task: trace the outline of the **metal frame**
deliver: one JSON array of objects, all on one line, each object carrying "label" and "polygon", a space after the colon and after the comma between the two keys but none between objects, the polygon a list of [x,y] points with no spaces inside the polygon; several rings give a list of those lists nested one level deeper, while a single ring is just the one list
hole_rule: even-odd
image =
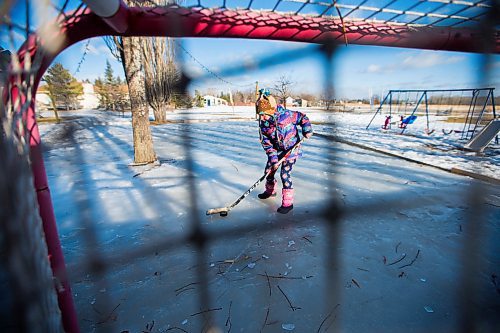
[{"label": "metal frame", "polygon": [[[410,116],[414,115],[421,103],[423,98],[425,101],[425,107],[427,126],[429,129],[428,98],[428,93],[439,92],[472,92],[472,97],[463,130],[461,139],[470,139],[473,137],[476,132],[482,118],[488,102],[491,98],[492,104],[492,108],[493,118],[497,118],[496,114],[494,100],[494,94],[493,92],[495,88],[479,88],[475,89],[429,89],[421,90],[417,89],[397,90],[390,90],[382,101],[380,105],[376,110],[370,121],[366,127],[368,129],[377,115],[382,109],[385,104],[387,99],[389,99],[389,114],[392,118],[392,95],[396,93],[409,93],[414,92],[421,94]],[[478,96],[481,91],[488,91],[487,95],[474,126],[472,130],[470,128],[474,117],[477,99]],[[400,134],[404,133],[407,126],[405,126],[402,130]],[[468,132],[472,132],[471,137],[469,138]],[[496,139],[498,142],[498,135]]]},{"label": "metal frame", "polygon": [[[237,10],[225,8],[213,9],[196,6],[188,7],[128,7],[120,0],[114,14],[104,17],[97,16],[88,8],[80,7],[74,12],[60,17],[61,31],[65,36],[64,41],[53,53],[41,53],[41,64],[36,75],[32,90],[36,90],[42,76],[56,56],[66,48],[84,39],[106,35],[137,36],[210,37],[268,39],[306,42],[322,44],[325,55],[330,59],[335,45],[341,42],[353,44],[404,47],[472,52],[482,52],[489,51],[477,42],[476,35],[485,33],[481,26],[466,26],[454,27],[463,23],[480,21],[486,17],[487,11],[475,17],[460,16],[461,9],[449,15],[441,15],[434,13],[409,12],[414,6],[404,10],[367,7],[362,5],[367,1],[361,1],[354,5],[308,1],[277,1],[274,10],[281,4],[297,2],[303,5],[295,14],[262,11],[257,14],[260,18],[269,21],[263,26],[253,19],[256,10],[250,8]],[[33,101],[27,111],[26,124],[30,132],[31,160],[35,186],[53,270],[64,288],[58,290],[59,301],[62,312],[64,326],[66,331],[75,332],[79,331],[76,315],[61,248],[40,145],[41,141],[35,118],[35,106]],[[32,59],[41,52],[37,39],[37,34],[33,32],[18,52],[22,68],[28,53]],[[322,5],[325,11],[318,16],[303,14],[301,9],[310,4]],[[201,251],[205,245],[208,236],[196,228],[191,236]],[[494,30],[491,36],[493,42],[492,51],[500,54],[499,32]],[[375,21],[369,20],[379,13],[394,14],[389,20]],[[363,19],[354,19],[351,14],[360,10],[370,11],[369,15]],[[411,14],[419,18],[401,23],[393,22],[407,14]],[[417,24],[418,20],[423,18],[436,18],[435,22],[427,24]],[[449,19],[457,20],[456,24],[440,25],[435,24]],[[478,3],[469,3],[473,7],[490,9],[489,5]],[[384,100],[377,111],[378,113],[388,97],[390,106],[393,98],[391,93]],[[333,240],[336,237],[334,222],[330,229]],[[326,12],[337,10],[338,16],[328,16]],[[206,302],[208,296],[204,293],[201,298]],[[51,43],[51,40],[43,40],[42,43]],[[447,4],[459,4],[456,0]],[[17,93],[14,89],[11,93],[15,97]],[[235,15],[243,19],[235,20]],[[343,16],[341,10],[347,11]]]}]

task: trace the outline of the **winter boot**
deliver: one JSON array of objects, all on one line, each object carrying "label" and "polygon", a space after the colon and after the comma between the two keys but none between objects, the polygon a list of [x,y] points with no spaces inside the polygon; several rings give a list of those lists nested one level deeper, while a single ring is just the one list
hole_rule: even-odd
[{"label": "winter boot", "polygon": [[293,203],[294,189],[282,189],[282,203],[281,207],[278,208],[277,212],[282,214],[286,214],[293,209]]},{"label": "winter boot", "polygon": [[266,179],[265,190],[263,193],[257,195],[261,199],[267,199],[270,197],[275,197],[276,195],[276,185],[277,181],[274,179],[270,181]]}]

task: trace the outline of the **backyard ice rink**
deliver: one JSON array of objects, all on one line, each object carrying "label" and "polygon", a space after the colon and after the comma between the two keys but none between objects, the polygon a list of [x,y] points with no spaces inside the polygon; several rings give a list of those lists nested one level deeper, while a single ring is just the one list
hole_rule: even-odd
[{"label": "backyard ice rink", "polygon": [[[82,332],[198,332],[206,330],[207,313],[212,315],[216,326],[221,332],[335,332],[456,332],[467,315],[478,321],[480,331],[493,332],[499,330],[500,290],[499,268],[500,264],[500,146],[494,142],[480,155],[457,148],[462,144],[457,137],[441,135],[440,123],[434,135],[423,135],[424,124],[417,123],[404,134],[380,131],[380,124],[365,130],[372,114],[332,114],[303,108],[313,122],[316,135],[303,144],[304,155],[294,167],[295,209],[287,215],[276,214],[281,199],[258,200],[257,195],[264,189],[262,184],[225,217],[205,215],[206,210],[231,204],[262,175],[266,157],[258,139],[258,127],[251,107],[219,107],[177,112],[168,116],[171,123],[151,127],[159,164],[146,166],[132,166],[133,152],[130,114],[120,115],[94,110],[65,113],[75,118],[60,125],[40,123],[46,167],[60,236]],[[212,237],[201,260],[195,245],[178,241],[189,237],[194,223],[199,223]],[[205,270],[210,300],[210,309],[200,308],[201,270]],[[345,214],[334,227],[324,217],[333,213],[332,195]],[[90,257],[107,259],[103,274],[97,274],[89,268]],[[491,180],[481,181],[444,171],[453,168],[468,171]],[[474,282],[475,289],[468,288],[464,276]],[[380,153],[375,150],[401,156],[405,159]],[[472,207],[470,197],[480,202]],[[190,138],[189,148],[185,142],[186,136]]]}]

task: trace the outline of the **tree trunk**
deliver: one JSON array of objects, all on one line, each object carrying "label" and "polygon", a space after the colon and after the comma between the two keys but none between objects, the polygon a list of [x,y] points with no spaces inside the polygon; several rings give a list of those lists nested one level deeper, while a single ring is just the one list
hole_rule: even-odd
[{"label": "tree trunk", "polygon": [[166,111],[167,113],[168,106],[166,103],[162,103],[154,108],[153,109],[154,116],[157,123],[166,123]]},{"label": "tree trunk", "polygon": [[60,123],[60,120],[57,109],[58,108],[54,107],[54,114],[56,119],[56,123]]},{"label": "tree trunk", "polygon": [[179,80],[180,74],[176,67],[174,60],[175,58],[172,38],[160,38],[156,37],[150,38],[142,38],[141,42],[145,79],[145,84],[146,100],[153,109],[156,121],[163,124],[166,120],[166,116],[165,112],[169,109],[169,103],[172,99],[176,84]]},{"label": "tree trunk", "polygon": [[149,113],[145,98],[144,85],[144,74],[141,68],[141,54],[140,39],[137,37],[123,37],[123,43],[125,75],[127,80],[131,105],[134,151],[134,162],[137,164],[145,164],[154,162],[156,160],[149,120]]},{"label": "tree trunk", "polygon": [[54,113],[56,119],[56,123],[60,123],[60,119],[58,113],[55,101],[54,102],[54,97],[50,95],[49,94],[49,98],[50,98]]}]

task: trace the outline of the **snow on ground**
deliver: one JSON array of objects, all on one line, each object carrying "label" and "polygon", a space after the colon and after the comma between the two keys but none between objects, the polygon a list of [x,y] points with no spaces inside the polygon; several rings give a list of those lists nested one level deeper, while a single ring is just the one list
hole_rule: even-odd
[{"label": "snow on ground", "polygon": [[[432,133],[428,135],[425,131],[427,125],[424,117],[418,117],[416,122],[408,126],[403,135],[396,123],[390,131],[381,131],[382,120],[378,116],[366,131],[366,129],[374,113],[367,113],[355,115],[344,113],[333,115],[332,119],[337,127],[333,132],[338,137],[353,143],[374,148],[430,165],[448,169],[455,168],[490,177],[500,179],[500,144],[492,140],[483,153],[467,151],[462,148],[468,141],[461,138],[462,134],[455,132],[463,129],[463,123],[447,123],[444,116],[430,116],[430,129]],[[320,113],[312,112],[311,118],[324,118]],[[443,133],[454,131],[447,135]]]},{"label": "snow on ground", "polygon": [[[40,124],[48,178],[82,332],[195,332],[206,331],[207,315],[211,314],[216,326],[223,332],[280,332],[290,330],[297,332],[456,332],[466,318],[477,319],[479,331],[492,332],[500,327],[498,312],[500,308],[498,270],[500,259],[500,188],[494,180],[475,182],[470,178],[377,152],[383,150],[440,167],[470,170],[491,177],[499,177],[499,145],[493,144],[480,156],[459,149],[451,137],[424,136],[415,125],[409,136],[364,129],[372,114],[332,114],[306,109],[318,134],[304,144],[304,156],[294,167],[295,209],[285,217],[276,213],[280,198],[259,201],[260,186],[225,217],[205,215],[205,210],[231,204],[261,176],[266,159],[258,139],[257,124],[253,119],[252,108],[218,107],[169,114],[170,123],[152,127],[155,148],[160,164],[132,168],[133,147],[130,115],[121,116],[101,111],[64,112],[74,118],[61,124]],[[201,257],[195,245],[184,242],[197,224],[212,237]],[[89,258],[104,258],[105,270],[100,274],[90,271]],[[339,210],[345,214],[338,225],[330,225],[324,217]],[[200,308],[203,280],[208,286],[209,308]],[[476,285],[473,294],[464,276],[469,276]],[[333,194],[337,199],[338,208],[331,206]],[[471,205],[467,198],[478,200],[478,206]],[[345,141],[373,148],[368,150]]]}]

